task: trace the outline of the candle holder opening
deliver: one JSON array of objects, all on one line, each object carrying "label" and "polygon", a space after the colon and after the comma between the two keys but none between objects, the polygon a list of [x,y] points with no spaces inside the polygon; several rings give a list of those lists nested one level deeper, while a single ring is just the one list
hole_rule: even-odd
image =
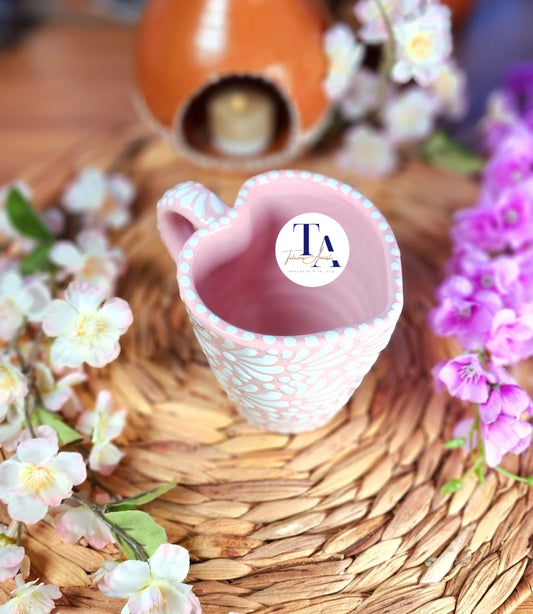
[{"label": "candle holder opening", "polygon": [[296,142],[298,119],[297,113],[293,105],[274,84],[261,77],[246,75],[231,75],[210,83],[196,94],[176,117],[175,134],[178,146],[197,162],[208,166],[217,165],[224,167],[263,166],[276,162],[280,156],[292,151]]}]

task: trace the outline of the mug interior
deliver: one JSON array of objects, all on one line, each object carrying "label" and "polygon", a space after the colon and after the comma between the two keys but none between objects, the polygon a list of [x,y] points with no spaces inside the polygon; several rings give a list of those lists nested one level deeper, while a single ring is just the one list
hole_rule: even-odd
[{"label": "mug interior", "polygon": [[[386,314],[392,304],[394,287],[390,262],[390,245],[385,243],[378,219],[371,215],[372,210],[363,206],[364,197],[356,197],[328,185],[282,177],[275,181],[254,185],[247,197],[247,201],[231,224],[211,233],[198,243],[191,274],[197,291],[204,304],[215,314],[232,325],[251,332],[268,335],[287,336],[315,334],[338,328],[353,326]],[[320,213],[335,219],[346,232],[350,246],[349,260],[342,274],[331,283],[317,288],[297,285],[283,274],[276,261],[275,246],[278,234],[285,223],[301,213]]]}]

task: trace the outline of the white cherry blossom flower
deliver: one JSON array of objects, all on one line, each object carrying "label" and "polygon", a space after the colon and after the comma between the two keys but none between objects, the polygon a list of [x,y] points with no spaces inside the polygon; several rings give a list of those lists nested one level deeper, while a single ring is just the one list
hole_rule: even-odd
[{"label": "white cherry blossom flower", "polygon": [[[388,29],[379,6],[375,0],[359,0],[355,5],[354,10],[356,17],[362,25],[358,33],[359,37],[364,41],[372,44],[385,42],[388,38]],[[406,17],[417,13],[420,4],[420,0],[381,0],[381,6],[390,23],[399,23]]]},{"label": "white cherry blossom flower", "polygon": [[340,102],[339,108],[344,118],[349,121],[353,121],[364,117],[370,111],[376,108],[379,103],[379,85],[380,81],[379,77],[376,73],[365,68],[362,68],[356,72],[349,88],[343,96]]},{"label": "white cherry blossom flower", "polygon": [[[23,428],[25,424],[25,416],[24,418],[24,422],[20,425],[17,433],[2,443],[3,447],[8,451],[15,451],[21,442],[36,438],[44,438],[49,440],[56,445],[58,445],[57,431],[52,427],[48,425],[40,425],[36,427],[33,427],[33,433],[27,428]],[[0,442],[2,441],[0,437]]]},{"label": "white cherry blossom flower", "polygon": [[385,127],[390,138],[395,143],[401,143],[423,139],[432,131],[438,107],[438,103],[435,96],[421,88],[412,86],[388,100],[383,111],[383,116]]},{"label": "white cherry blossom flower", "polygon": [[[3,356],[0,360],[0,406],[9,405],[18,399],[24,398],[28,392],[27,378],[17,366],[13,365],[8,356]],[[0,408],[0,421],[5,418],[5,411],[3,414]]]},{"label": "white cherry blossom flower", "polygon": [[94,411],[83,412],[76,426],[80,432],[91,437],[92,448],[89,457],[89,464],[90,468],[106,476],[112,473],[124,455],[112,441],[120,435],[125,425],[127,410],[111,411],[111,394],[107,389],[98,393]]},{"label": "white cherry blossom flower", "polygon": [[[25,551],[23,547],[16,545],[15,539],[6,525],[0,524],[0,582],[16,576],[20,570],[25,558]],[[12,532],[15,533],[16,529]]]},{"label": "white cherry blossom flower", "polygon": [[107,175],[97,168],[89,167],[80,172],[67,188],[62,198],[63,205],[69,212],[84,215],[90,223],[116,229],[124,228],[130,220],[131,216],[130,208],[135,196],[135,189],[131,181],[121,174]]},{"label": "white cherry blossom flower", "polygon": [[9,342],[27,318],[31,323],[40,321],[49,305],[51,299],[49,290],[39,277],[22,277],[16,270],[8,270],[0,274],[0,339]]},{"label": "white cherry blossom flower", "polygon": [[191,586],[183,583],[189,569],[189,555],[186,549],[180,546],[171,544],[162,544],[147,562],[130,560],[121,563],[105,562],[97,576],[100,590],[106,595],[112,597],[120,597],[129,599],[122,610],[122,614],[147,614],[155,612],[159,614],[201,614],[201,607],[196,597],[191,590]]},{"label": "white cherry blossom flower", "polygon": [[105,294],[87,283],[73,281],[68,287],[65,294],[65,300],[57,299],[52,302],[43,320],[43,330],[48,336],[56,337],[51,349],[51,358],[53,366],[58,367],[64,366],[77,367],[85,362],[94,367],[102,367],[116,358],[120,352],[119,337],[126,332],[133,320],[131,310],[127,302],[119,298],[105,299]]},{"label": "white cherry blossom flower", "polygon": [[76,395],[72,387],[85,381],[87,377],[83,370],[79,368],[69,372],[56,379],[50,368],[45,363],[37,362],[34,368],[36,378],[36,382],[44,407],[50,411],[57,412],[61,410],[65,404]]},{"label": "white cherry blossom flower", "polygon": [[6,450],[11,451],[15,449],[18,444],[19,438],[23,430],[25,419],[24,407],[25,399],[18,399],[9,405],[0,405],[0,443]]},{"label": "white cherry blossom flower", "polygon": [[21,575],[15,577],[16,587],[10,594],[14,596],[12,599],[0,606],[0,614],[49,614],[55,607],[54,600],[58,599],[62,596],[59,588],[55,585],[41,583],[37,585],[38,579],[31,582],[25,583]]},{"label": "white cherry blossom flower", "polygon": [[61,505],[66,509],[60,511],[54,518],[54,524],[56,532],[62,539],[68,543],[74,544],[83,538],[91,547],[98,549],[102,549],[115,541],[108,527],[90,510],[82,506]]},{"label": "white cherry blossom flower", "polygon": [[31,524],[35,523],[45,517],[49,507],[57,506],[72,493],[72,486],[82,483],[86,478],[86,468],[82,456],[76,452],[58,452],[57,443],[45,438],[35,438],[20,443],[14,456],[0,464],[0,499],[7,504],[9,514],[12,519]]},{"label": "white cherry blossom flower", "polygon": [[460,119],[465,113],[467,108],[466,75],[453,61],[448,61],[442,68],[435,80],[430,83],[428,87],[429,91],[435,94],[438,98],[440,111],[452,119]]},{"label": "white cherry blossom flower", "polygon": [[437,78],[452,51],[451,24],[450,11],[447,7],[437,4],[431,4],[427,10],[422,15],[395,25],[393,29],[396,43],[396,62],[392,70],[392,77],[396,82],[405,83],[413,78],[420,85],[425,87]]},{"label": "white cherry blossom flower", "polygon": [[353,127],[346,132],[342,149],[338,158],[339,164],[343,167],[363,175],[382,175],[390,172],[395,169],[397,162],[396,155],[389,139],[382,133],[375,129],[365,125]]},{"label": "white cherry blossom flower", "polygon": [[364,54],[364,47],[357,42],[351,28],[345,24],[341,23],[337,23],[326,32],[324,40],[325,50],[329,60],[328,74],[324,83],[324,87],[329,98],[335,101],[339,100],[348,88],[353,78],[355,72],[362,62]]},{"label": "white cherry blossom flower", "polygon": [[123,269],[124,263],[124,252],[119,248],[110,248],[105,233],[98,229],[88,229],[81,232],[76,239],[76,244],[69,241],[58,241],[50,251],[50,260],[62,268],[64,277],[73,276],[74,280],[87,282],[108,295],[113,292],[116,281]]}]

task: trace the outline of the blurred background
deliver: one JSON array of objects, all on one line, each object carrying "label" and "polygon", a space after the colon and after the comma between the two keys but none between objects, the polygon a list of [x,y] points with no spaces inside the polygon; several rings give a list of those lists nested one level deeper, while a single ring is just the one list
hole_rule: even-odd
[{"label": "blurred background", "polygon": [[[500,83],[507,68],[515,62],[533,59],[533,0],[449,0],[448,3],[459,16],[456,28],[456,54],[462,67],[466,70],[469,79],[470,111],[458,131],[467,129],[482,113],[487,94]],[[31,29],[48,20],[86,22],[100,20],[135,25],[145,0],[0,0],[0,45],[5,46],[16,43]],[[334,16],[348,22],[352,21],[354,0],[325,0]],[[175,0],[191,2],[196,0]]]}]

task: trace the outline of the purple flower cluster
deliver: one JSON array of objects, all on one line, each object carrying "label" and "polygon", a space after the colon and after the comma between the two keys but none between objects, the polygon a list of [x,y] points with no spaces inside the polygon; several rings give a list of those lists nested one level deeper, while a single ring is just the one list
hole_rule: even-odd
[{"label": "purple flower cluster", "polygon": [[533,413],[533,404],[525,390],[518,385],[509,372],[509,367],[533,355],[533,65],[519,67],[511,73],[504,89],[493,94],[485,122],[485,135],[489,158],[484,171],[479,200],[474,207],[460,211],[456,215],[451,235],[454,247],[446,278],[437,290],[437,306],[430,312],[430,322],[437,335],[457,337],[466,353],[435,367],[435,374],[454,397],[478,404],[476,418],[460,422],[454,435],[464,439],[466,448],[478,447],[489,466],[497,466],[507,452],[521,453],[531,444],[533,426],[524,418]]}]

